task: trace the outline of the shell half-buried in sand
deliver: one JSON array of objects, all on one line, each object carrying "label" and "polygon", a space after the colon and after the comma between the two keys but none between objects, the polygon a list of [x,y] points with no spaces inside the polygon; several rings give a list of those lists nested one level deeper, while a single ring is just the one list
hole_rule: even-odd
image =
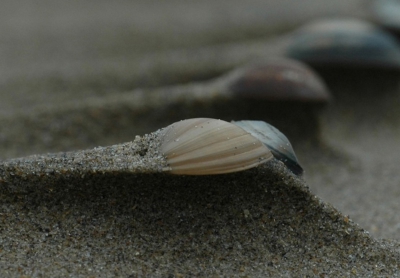
[{"label": "shell half-buried in sand", "polygon": [[196,118],[181,121],[170,125],[163,130],[163,136],[161,144],[161,151],[166,158],[169,166],[163,170],[173,174],[190,175],[206,175],[221,174],[245,170],[254,167],[271,159],[273,156],[269,148],[258,139],[240,127],[231,123],[220,120],[205,118]]},{"label": "shell half-buried in sand", "polygon": [[267,123],[262,121],[238,121],[232,123],[242,128],[250,133],[257,138],[262,142],[270,149],[273,154],[275,158],[283,162],[294,174],[298,175],[302,175],[303,170],[299,163],[294,151],[287,137],[281,132],[278,129]]}]

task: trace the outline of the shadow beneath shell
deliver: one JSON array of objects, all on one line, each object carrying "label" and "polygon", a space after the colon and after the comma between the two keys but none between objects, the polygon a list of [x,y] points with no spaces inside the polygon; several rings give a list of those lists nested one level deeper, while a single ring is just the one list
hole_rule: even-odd
[{"label": "shadow beneath shell", "polygon": [[336,101],[352,100],[351,95],[349,96],[346,92],[351,91],[354,97],[372,98],[381,97],[383,94],[390,95],[397,91],[400,87],[400,69],[384,69],[386,68],[378,69],[352,66],[346,67],[332,67],[314,66],[314,68],[322,77],[330,89]]}]

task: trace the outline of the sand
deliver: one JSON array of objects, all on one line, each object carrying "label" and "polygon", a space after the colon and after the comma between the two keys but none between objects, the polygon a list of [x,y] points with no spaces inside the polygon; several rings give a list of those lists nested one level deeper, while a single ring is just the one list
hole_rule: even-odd
[{"label": "sand", "polygon": [[[242,103],[229,99],[221,77],[236,67],[265,57],[282,55],[288,42],[288,32],[303,21],[324,15],[365,15],[367,5],[360,1],[309,1],[308,9],[296,9],[291,1],[274,2],[256,1],[226,5],[221,1],[192,5],[177,3],[155,8],[151,2],[117,2],[110,13],[109,2],[101,2],[95,9],[89,5],[51,5],[42,0],[42,6],[27,3],[24,10],[9,1],[2,4],[12,15],[1,17],[4,34],[1,56],[6,63],[1,67],[0,144],[0,277],[138,277],[241,276],[246,277],[285,276],[335,277],[340,276],[369,277],[400,277],[400,202],[400,179],[398,173],[400,143],[400,88],[396,74],[376,72],[321,72],[334,98],[327,107],[319,107],[291,129],[292,119],[284,112],[253,109],[254,103]],[[202,177],[170,175],[160,172],[166,162],[158,148],[159,135],[156,130],[177,120],[194,116],[210,116],[227,120],[257,119],[277,122],[289,137],[306,174],[297,178],[276,160],[247,171],[226,175]],[[156,18],[165,23],[164,30],[155,22]],[[204,93],[209,94],[205,100],[197,97]],[[185,8],[187,18],[178,8]],[[224,18],[219,11],[222,7],[225,12]]]},{"label": "sand", "polygon": [[[107,277],[112,276],[146,275],[155,276],[206,276],[221,275],[234,276],[319,275],[338,276],[348,273],[356,276],[383,275],[392,276],[398,274],[400,254],[395,243],[380,242],[372,238],[369,233],[331,206],[312,194],[304,181],[291,174],[281,163],[274,160],[261,167],[231,175],[209,176],[176,176],[164,174],[138,174],[133,171],[115,171],[114,167],[98,169],[97,161],[91,160],[83,164],[78,171],[71,172],[71,164],[75,164],[74,154],[68,154],[57,162],[57,171],[47,171],[43,166],[43,158],[34,157],[11,161],[0,166],[2,179],[1,185],[2,215],[5,228],[2,239],[2,275],[18,273],[30,276],[61,276],[74,275]],[[14,170],[19,169],[24,173],[34,173],[27,177]],[[148,148],[150,143],[142,141],[143,148]],[[123,146],[115,146],[113,150],[120,150]],[[99,157],[104,152],[100,148]]]}]

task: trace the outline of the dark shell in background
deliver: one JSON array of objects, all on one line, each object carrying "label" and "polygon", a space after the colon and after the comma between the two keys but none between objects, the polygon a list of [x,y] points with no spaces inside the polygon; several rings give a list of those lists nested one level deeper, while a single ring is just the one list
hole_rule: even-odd
[{"label": "dark shell in background", "polygon": [[292,58],[300,60],[312,66],[339,66],[350,67],[373,68],[393,69],[400,70],[400,47],[395,38],[385,31],[369,23],[363,21],[352,19],[337,19],[335,20],[329,20],[317,21],[307,25],[294,32],[292,41],[289,46],[287,51],[287,55]]},{"label": "dark shell in background", "polygon": [[381,25],[385,28],[394,33],[398,36],[400,36],[400,0],[377,0],[372,3],[371,8],[372,14],[373,12],[373,17],[377,24]]},{"label": "dark shell in background", "polygon": [[273,60],[268,60],[262,63],[252,65],[238,70],[233,73],[229,85],[229,90],[233,93],[235,97],[250,99],[255,99],[275,101],[315,102],[322,103],[330,101],[330,94],[321,78],[308,66],[300,62],[288,59],[275,59]]},{"label": "dark shell in background", "polygon": [[275,158],[283,162],[294,174],[299,175],[303,175],[303,170],[299,163],[292,146],[287,137],[281,132],[273,126],[265,122],[261,121],[249,121],[232,121],[232,123],[242,128],[258,139],[270,149]]}]

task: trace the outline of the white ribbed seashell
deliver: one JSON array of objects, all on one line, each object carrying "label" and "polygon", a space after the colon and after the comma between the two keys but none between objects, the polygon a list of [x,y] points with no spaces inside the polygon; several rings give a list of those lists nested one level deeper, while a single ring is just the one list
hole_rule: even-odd
[{"label": "white ribbed seashell", "polygon": [[180,121],[167,127],[163,130],[163,137],[161,145],[161,151],[166,157],[169,167],[163,170],[173,174],[190,175],[207,175],[228,173],[245,170],[254,167],[271,159],[273,156],[270,150],[258,139],[240,127],[231,123],[220,120],[205,118],[197,118]]},{"label": "white ribbed seashell", "polygon": [[303,170],[299,163],[294,151],[287,137],[281,132],[278,129],[267,123],[262,121],[239,121],[235,122],[233,121],[232,123],[242,128],[250,133],[257,138],[267,146],[271,151],[275,158],[283,162],[294,174],[298,175],[302,175]]}]

